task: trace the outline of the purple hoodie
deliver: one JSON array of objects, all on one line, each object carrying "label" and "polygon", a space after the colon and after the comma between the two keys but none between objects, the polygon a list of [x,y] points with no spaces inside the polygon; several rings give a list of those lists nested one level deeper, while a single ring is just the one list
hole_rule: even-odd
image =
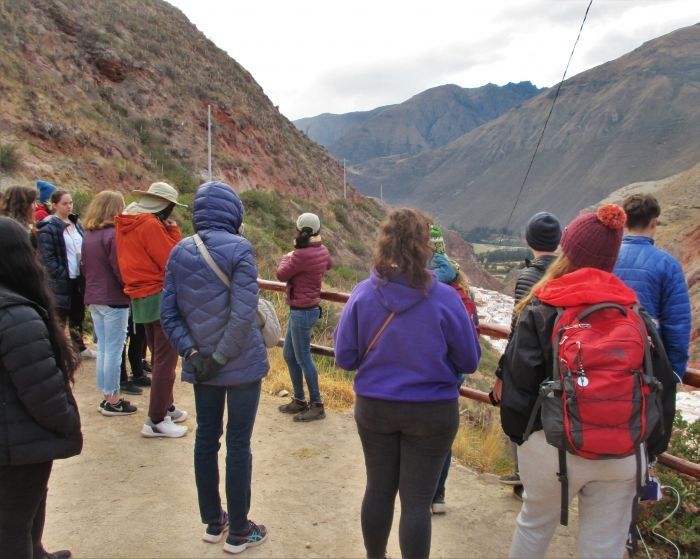
[{"label": "purple hoodie", "polygon": [[[455,400],[458,396],[457,383],[459,374],[470,374],[476,370],[481,353],[475,328],[455,290],[433,279],[427,292],[410,287],[404,275],[387,280],[379,277],[373,269],[370,278],[356,285],[344,309],[334,335],[337,365],[347,370],[358,370],[354,385],[355,392],[361,396],[384,400],[418,402]],[[361,359],[372,339],[392,311],[396,313],[365,359]]]}]

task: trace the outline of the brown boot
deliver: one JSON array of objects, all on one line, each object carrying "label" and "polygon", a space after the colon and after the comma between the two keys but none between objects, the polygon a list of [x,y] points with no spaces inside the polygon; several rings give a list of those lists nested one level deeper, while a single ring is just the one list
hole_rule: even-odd
[{"label": "brown boot", "polygon": [[309,408],[309,404],[305,401],[292,398],[291,402],[287,404],[279,406],[278,408],[280,412],[288,414],[297,414],[305,411]]},{"label": "brown boot", "polygon": [[324,407],[322,403],[312,402],[307,410],[303,411],[299,413],[294,416],[294,421],[299,421],[304,422],[308,421],[324,419],[325,417]]}]

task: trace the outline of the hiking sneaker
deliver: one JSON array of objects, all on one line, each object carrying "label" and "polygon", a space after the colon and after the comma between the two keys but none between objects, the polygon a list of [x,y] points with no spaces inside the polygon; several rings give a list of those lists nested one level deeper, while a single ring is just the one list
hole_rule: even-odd
[{"label": "hiking sneaker", "polygon": [[516,500],[523,501],[524,486],[521,484],[519,485],[515,485],[513,488],[513,496]]},{"label": "hiking sneaker", "polygon": [[433,502],[431,508],[433,514],[436,515],[446,514],[446,507],[445,503],[444,498],[436,498]]},{"label": "hiking sneaker", "polygon": [[71,550],[61,550],[53,552],[46,552],[38,559],[71,559],[72,555]]},{"label": "hiking sneaker", "polygon": [[132,376],[129,382],[136,386],[150,388],[151,384],[151,379],[145,374],[141,376]]},{"label": "hiking sneaker", "polygon": [[178,438],[183,436],[187,433],[188,427],[176,425],[169,416],[166,416],[163,421],[155,424],[149,418],[143,426],[141,432],[142,436],[149,438],[156,438],[160,437],[171,438]]},{"label": "hiking sneaker", "polygon": [[188,415],[186,411],[179,408],[174,404],[167,410],[167,416],[175,423],[179,423],[183,422],[187,419]]},{"label": "hiking sneaker", "polygon": [[242,552],[249,547],[253,547],[262,544],[267,538],[268,534],[265,525],[256,525],[253,521],[249,521],[249,526],[247,532],[243,534],[238,534],[230,533],[224,545],[223,550],[228,553],[237,554]]},{"label": "hiking sneaker", "polygon": [[218,543],[222,538],[224,534],[228,529],[228,515],[226,511],[221,511],[220,520],[214,523],[209,523],[202,537],[203,541],[210,543]]},{"label": "hiking sneaker", "polygon": [[95,351],[89,348],[85,348],[84,350],[80,352],[80,357],[83,359],[96,359],[97,355]]},{"label": "hiking sneaker", "polygon": [[520,475],[516,473],[511,475],[507,475],[499,477],[499,482],[508,485],[521,485]]},{"label": "hiking sneaker", "polygon": [[294,421],[305,422],[316,420],[324,419],[325,417],[324,407],[322,403],[312,402],[308,409],[299,413],[294,416]]},{"label": "hiking sneaker", "polygon": [[97,410],[99,412],[101,412],[107,402],[104,398],[100,403]]},{"label": "hiking sneaker", "polygon": [[291,402],[287,404],[279,406],[278,409],[280,412],[288,414],[296,414],[304,411],[309,408],[309,404],[305,401],[292,398]]},{"label": "hiking sneaker", "polygon": [[108,402],[105,402],[104,406],[101,407],[100,413],[105,416],[116,416],[131,415],[137,412],[137,408],[132,405],[127,400],[119,399],[116,403],[112,404]]},{"label": "hiking sneaker", "polygon": [[120,383],[120,391],[123,393],[133,395],[141,395],[143,392],[143,390],[137,386],[131,381],[127,381],[126,383]]},{"label": "hiking sneaker", "polygon": [[151,373],[152,371],[152,367],[149,361],[145,359],[142,359],[141,365],[143,370],[148,373]]}]

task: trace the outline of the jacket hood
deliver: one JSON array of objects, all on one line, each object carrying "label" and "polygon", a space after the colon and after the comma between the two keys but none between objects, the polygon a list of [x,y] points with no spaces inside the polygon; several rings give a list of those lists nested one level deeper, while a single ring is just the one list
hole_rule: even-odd
[{"label": "jacket hood", "polygon": [[611,273],[595,268],[582,268],[551,281],[535,291],[534,295],[547,305],[565,307],[569,306],[590,305],[605,302],[617,303],[623,305],[629,305],[637,302],[637,297],[635,292],[624,284],[621,280]]},{"label": "jacket hood", "polygon": [[374,268],[371,271],[370,280],[375,296],[380,304],[390,312],[401,313],[411,308],[426,298],[428,294],[435,286],[436,281],[433,273],[431,271],[431,281],[426,292],[410,286],[405,275],[396,276],[389,279],[384,278],[378,275]]},{"label": "jacket hood", "polygon": [[128,214],[122,214],[115,217],[115,223],[119,228],[121,232],[128,232],[135,229],[144,222],[150,219],[158,219],[154,214],[146,213],[132,215]]},{"label": "jacket hood", "polygon": [[46,318],[47,314],[45,309],[34,302],[28,299],[3,285],[0,283],[0,309],[4,309],[15,306],[30,306],[37,310],[41,317]]},{"label": "jacket hood", "polygon": [[240,199],[232,187],[224,183],[218,182],[210,182],[202,185],[197,190],[193,206],[193,225],[195,232],[210,229],[223,230],[233,234],[238,234],[244,215],[243,205]]},{"label": "jacket hood", "polygon": [[51,214],[42,220],[36,223],[35,226],[38,229],[42,229],[45,227],[54,227],[58,226],[62,229],[64,229],[69,225],[55,215]]}]

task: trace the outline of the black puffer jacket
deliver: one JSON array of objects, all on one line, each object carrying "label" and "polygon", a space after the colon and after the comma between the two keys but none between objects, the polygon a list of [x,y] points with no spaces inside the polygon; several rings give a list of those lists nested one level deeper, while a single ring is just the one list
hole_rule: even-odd
[{"label": "black puffer jacket", "polygon": [[0,285],[0,465],[17,465],[39,463],[80,454],[82,447],[82,438],[79,412],[73,395],[54,359],[54,354],[48,335],[46,312],[35,304]]},{"label": "black puffer jacket", "polygon": [[[516,305],[529,293],[532,288],[544,275],[547,269],[557,257],[554,255],[544,255],[531,260],[525,260],[525,267],[520,272],[514,290],[514,305]],[[514,311],[511,318],[511,326],[508,341],[510,344],[517,321],[517,316]],[[500,359],[495,373],[497,377],[502,379],[502,373],[503,369],[505,353]]]},{"label": "black puffer jacket", "polygon": [[[49,286],[55,297],[57,307],[63,309],[71,309],[71,292],[69,277],[67,253],[63,234],[68,225],[56,216],[51,215],[36,224],[38,230],[39,254],[48,276]],[[69,217],[82,237],[83,229],[76,215],[72,213]]]}]

